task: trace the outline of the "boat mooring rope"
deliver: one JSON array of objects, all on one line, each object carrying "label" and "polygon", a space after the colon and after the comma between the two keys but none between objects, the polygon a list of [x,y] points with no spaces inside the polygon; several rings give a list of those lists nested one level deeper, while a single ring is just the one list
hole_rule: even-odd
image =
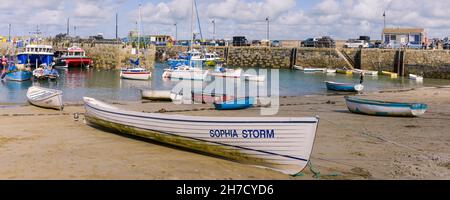
[{"label": "boat mooring rope", "polygon": [[[320,179],[322,175],[321,176],[321,172],[314,167],[311,161],[308,161],[307,165],[311,173],[312,171],[313,175],[313,178]],[[341,176],[341,173],[337,172],[332,172],[331,174],[323,175],[324,176],[329,176],[334,177]],[[292,176],[295,177],[302,177],[306,175],[302,172],[300,172]]]}]

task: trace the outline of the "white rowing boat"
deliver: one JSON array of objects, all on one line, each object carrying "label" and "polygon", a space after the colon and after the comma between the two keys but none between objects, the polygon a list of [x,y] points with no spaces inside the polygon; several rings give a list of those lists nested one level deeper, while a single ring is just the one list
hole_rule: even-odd
[{"label": "white rowing boat", "polygon": [[338,70],[334,69],[328,69],[325,71],[329,74],[336,74],[336,71]]},{"label": "white rowing boat", "polygon": [[377,71],[362,70],[358,69],[354,69],[353,72],[353,73],[358,74],[363,74],[367,76],[378,76],[379,72]]},{"label": "white rowing boat", "polygon": [[62,97],[62,91],[45,88],[35,86],[28,88],[27,95],[28,101],[33,105],[40,107],[46,108],[53,109],[63,110],[64,107]]},{"label": "white rowing boat", "polygon": [[213,155],[249,164],[271,168],[289,174],[296,174],[305,168],[310,158],[319,120],[314,117],[301,118],[259,117],[250,118],[236,117],[207,117],[172,115],[131,111],[121,109],[85,96],[84,100],[86,112],[85,116],[88,123],[125,133],[151,139],[156,141]]},{"label": "white rowing boat", "polygon": [[263,82],[265,82],[266,81],[266,77],[263,75],[255,75],[245,74],[244,77],[245,81]]},{"label": "white rowing boat", "polygon": [[156,101],[172,101],[171,96],[171,91],[157,90],[141,90],[141,94],[143,99],[146,99]]},{"label": "white rowing boat", "polygon": [[409,74],[409,78],[412,80],[418,81],[419,82],[423,81],[423,77],[421,76],[416,75],[412,74]]}]

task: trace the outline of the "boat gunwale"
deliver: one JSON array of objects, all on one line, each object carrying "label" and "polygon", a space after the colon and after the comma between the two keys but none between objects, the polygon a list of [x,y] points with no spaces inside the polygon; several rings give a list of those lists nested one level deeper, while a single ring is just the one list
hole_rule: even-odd
[{"label": "boat gunwale", "polygon": [[365,104],[378,106],[389,107],[407,107],[411,109],[412,110],[424,110],[428,109],[428,105],[427,104],[419,103],[408,103],[394,102],[377,100],[361,99],[347,96],[343,98],[347,99],[345,100],[354,103]]},{"label": "boat gunwale", "polygon": [[[270,118],[264,119],[266,118],[244,117],[230,117],[226,118],[222,117],[207,117],[189,116],[190,120],[180,119],[187,116],[182,115],[164,115],[152,113],[146,113],[121,109],[116,107],[108,109],[106,106],[97,105],[91,102],[84,100],[86,106],[90,107],[96,110],[107,112],[113,114],[122,114],[127,116],[136,117],[140,117],[157,120],[164,120],[184,122],[203,123],[234,123],[238,124],[241,123],[262,124],[267,123],[280,124],[284,123],[289,124],[308,124],[317,123],[319,119],[318,117],[291,118],[284,118],[278,117],[278,121]],[[212,120],[206,120],[205,118],[214,119]],[[89,99],[98,102],[100,102],[94,99]],[[120,112],[112,111],[112,110],[117,110]],[[232,121],[226,121],[232,119]],[[162,117],[166,116],[166,118]],[[155,116],[148,116],[153,115]]]}]

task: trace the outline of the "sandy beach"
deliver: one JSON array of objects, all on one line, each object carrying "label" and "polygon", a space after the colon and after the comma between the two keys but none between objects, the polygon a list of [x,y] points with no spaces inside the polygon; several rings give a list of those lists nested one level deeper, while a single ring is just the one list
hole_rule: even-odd
[{"label": "sandy beach", "polygon": [[[108,132],[85,125],[83,121],[84,106],[77,103],[66,105],[64,112],[43,109],[28,105],[0,105],[0,179],[161,179],[198,179],[202,180],[253,179],[345,179],[355,180],[368,179],[450,179],[450,87],[433,88],[429,87],[405,91],[389,91],[360,95],[364,98],[408,102],[419,102],[428,104],[429,110],[424,116],[417,118],[378,117],[352,114],[347,110],[343,95],[292,97],[282,97],[280,110],[277,116],[290,117],[314,116],[318,115],[321,119],[311,159],[314,170],[304,169],[304,176],[293,177],[274,171],[178,149],[146,140]],[[164,111],[168,114],[215,116],[259,116],[259,107],[241,111],[214,111],[207,105],[175,105],[169,103],[144,102],[120,102],[115,105],[128,109],[149,112]],[[73,118],[74,113],[82,113],[77,121]],[[320,172],[320,177],[314,176],[313,171]]]}]

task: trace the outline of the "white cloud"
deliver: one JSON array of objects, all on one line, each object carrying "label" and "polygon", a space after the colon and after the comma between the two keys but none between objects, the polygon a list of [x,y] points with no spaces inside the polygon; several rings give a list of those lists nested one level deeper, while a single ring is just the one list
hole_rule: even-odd
[{"label": "white cloud", "polygon": [[[427,29],[431,37],[443,37],[450,34],[450,22],[446,8],[450,5],[450,0],[346,0],[197,0],[203,33],[207,37],[212,37],[212,29],[211,20],[215,18],[218,37],[230,37],[236,34],[245,35],[252,39],[263,39],[266,35],[266,17],[270,18],[271,39],[300,39],[327,34],[343,39],[365,35],[370,35],[376,38],[380,37],[380,33],[383,26],[382,12],[386,11],[386,18],[387,26],[394,27],[423,27]],[[143,28],[145,33],[174,35],[174,23],[178,23],[178,30],[179,38],[187,38],[190,32],[191,10],[191,0],[153,0],[149,1],[135,0],[19,0],[2,0],[0,4],[0,14],[3,24],[0,24],[0,33],[7,34],[7,24],[12,22],[14,34],[26,34],[34,29],[38,24],[50,35],[66,31],[66,18],[71,17],[71,25],[77,25],[80,34],[85,36],[94,34],[98,32],[105,32],[107,37],[114,37],[114,16],[117,11],[120,16],[120,32],[123,37],[129,30],[134,29],[138,14],[138,4],[143,2],[142,9]]]}]

